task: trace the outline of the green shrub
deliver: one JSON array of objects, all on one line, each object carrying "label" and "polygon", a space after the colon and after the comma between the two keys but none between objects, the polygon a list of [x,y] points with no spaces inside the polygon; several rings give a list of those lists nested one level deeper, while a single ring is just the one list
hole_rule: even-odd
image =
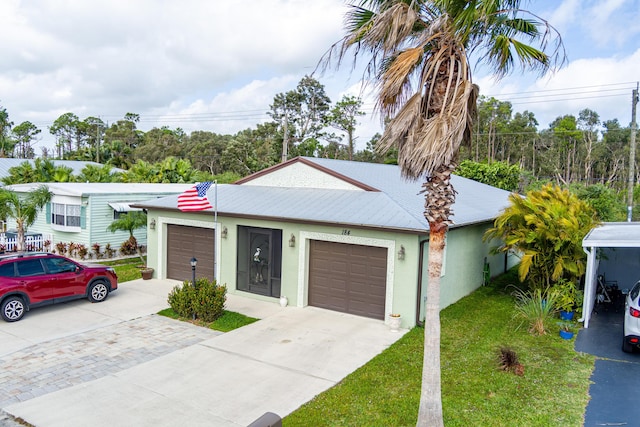
[{"label": "green shrub", "polygon": [[181,286],[177,286],[169,293],[168,302],[172,309],[181,317],[186,318],[192,318],[195,314],[196,319],[206,322],[212,322],[221,316],[224,311],[224,306],[226,299],[226,286],[218,286],[215,281],[211,281],[206,278],[196,279],[195,287],[188,281],[184,281]]},{"label": "green shrub", "polygon": [[223,313],[226,299],[226,286],[218,286],[215,281],[210,281],[206,278],[196,279],[196,291],[195,295],[196,301],[196,308],[195,312],[197,318],[205,322],[212,322],[219,318]]}]

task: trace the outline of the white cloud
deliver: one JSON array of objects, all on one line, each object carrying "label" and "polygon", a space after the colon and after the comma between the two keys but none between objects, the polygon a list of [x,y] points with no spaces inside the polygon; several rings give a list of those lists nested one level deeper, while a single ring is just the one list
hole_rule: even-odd
[{"label": "white cloud", "polygon": [[[343,35],[342,25],[345,5],[343,0],[246,0],[242,2],[228,2],[193,0],[93,0],[4,0],[0,20],[3,36],[0,41],[0,105],[6,109],[14,123],[30,120],[41,128],[43,139],[51,138],[46,128],[61,114],[71,111],[80,117],[99,116],[111,123],[130,111],[141,115],[141,129],[164,125],[189,131],[202,129],[222,133],[234,133],[267,119],[266,113],[275,94],[294,89],[300,79],[313,71],[323,53]],[[568,66],[549,79],[535,81],[531,75],[516,75],[497,83],[479,73],[475,77],[483,92],[507,100],[516,96],[507,94],[594,86],[606,88],[606,84],[635,81],[640,64],[640,51],[636,51],[640,20],[640,0],[539,0],[530,4],[536,14],[546,18],[562,32],[571,61]],[[559,114],[575,114],[586,106],[599,112],[602,118],[618,117],[623,124],[629,122],[630,90],[623,96],[578,100],[576,96],[561,102],[521,103],[513,99],[514,111],[533,110],[544,127]],[[352,72],[348,60],[339,71],[331,69],[322,75],[316,75],[334,102],[346,94],[364,96],[364,111],[372,113],[374,101],[370,87],[361,94],[362,67]],[[358,134],[362,145],[381,129],[378,116],[362,117]]]},{"label": "white cloud", "polygon": [[509,78],[505,82],[495,83],[488,76],[481,79],[482,93],[491,95],[501,100],[512,102],[514,112],[533,111],[540,124],[540,128],[546,128],[555,118],[567,114],[577,116],[580,110],[588,108],[597,112],[602,120],[607,120],[617,118],[622,125],[628,125],[631,117],[631,91],[636,87],[637,71],[640,67],[640,48],[631,55],[608,58],[586,58],[573,61],[556,73],[532,82],[519,78]]}]

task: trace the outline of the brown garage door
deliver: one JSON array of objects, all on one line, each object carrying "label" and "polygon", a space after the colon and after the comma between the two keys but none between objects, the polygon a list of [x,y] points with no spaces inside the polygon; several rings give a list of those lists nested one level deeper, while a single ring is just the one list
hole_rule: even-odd
[{"label": "brown garage door", "polygon": [[386,282],[387,248],[383,248],[339,243],[320,241],[310,241],[309,297],[309,305],[383,320],[385,316],[384,310]]},{"label": "brown garage door", "polygon": [[192,280],[192,274],[190,261],[193,256],[197,259],[196,273],[196,277],[206,277],[210,279],[214,279],[214,230],[203,228],[178,225],[168,224],[167,229],[167,277],[172,279],[181,280]]}]

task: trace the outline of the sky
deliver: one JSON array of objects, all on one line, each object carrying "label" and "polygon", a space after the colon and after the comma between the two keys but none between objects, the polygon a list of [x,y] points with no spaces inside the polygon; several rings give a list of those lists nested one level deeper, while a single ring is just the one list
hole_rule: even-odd
[{"label": "sky", "polygon": [[[246,0],[242,1],[168,0],[0,0],[0,107],[5,108],[15,126],[27,120],[42,129],[35,153],[43,146],[53,146],[55,140],[47,128],[61,115],[70,111],[82,119],[93,116],[111,124],[129,112],[141,115],[138,127],[144,131],[164,125],[186,131],[203,130],[229,135],[270,120],[267,112],[276,95],[294,89],[301,78],[314,72],[322,55],[344,35],[343,19],[347,4],[342,0]],[[544,18],[560,32],[568,58],[562,68],[545,77],[517,71],[497,82],[481,65],[473,69],[473,81],[480,86],[480,94],[511,102],[514,112],[533,111],[542,130],[559,115],[577,114],[586,107],[597,112],[602,121],[617,118],[624,127],[630,123],[632,92],[640,78],[640,0],[523,0],[522,7]],[[359,149],[381,129],[379,117],[374,113],[372,92],[361,92],[362,68],[353,71],[348,60],[340,68],[314,74],[335,104],[344,95],[363,96],[366,116],[361,118],[356,135]]]}]

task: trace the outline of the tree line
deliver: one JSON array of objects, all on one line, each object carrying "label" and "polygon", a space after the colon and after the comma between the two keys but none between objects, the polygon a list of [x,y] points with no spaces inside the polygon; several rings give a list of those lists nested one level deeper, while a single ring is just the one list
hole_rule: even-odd
[{"label": "tree line", "polygon": [[[381,135],[377,134],[368,141],[363,149],[356,149],[356,131],[363,104],[359,97],[345,96],[334,104],[326,94],[324,86],[313,77],[304,76],[295,89],[275,96],[268,112],[271,120],[230,135],[204,131],[184,132],[181,128],[157,127],[145,132],[137,128],[141,117],[134,113],[126,113],[122,119],[110,124],[94,116],[82,119],[70,112],[59,116],[47,130],[56,138],[55,149],[42,148],[41,158],[92,161],[105,164],[105,168],[92,167],[80,176],[74,176],[67,170],[42,161],[36,167],[23,165],[4,181],[9,184],[45,178],[56,181],[95,181],[122,180],[128,182],[189,182],[218,176],[224,182],[253,173],[299,155],[372,162],[396,163],[397,151],[393,150],[383,155],[374,150]],[[537,182],[551,182],[566,186],[590,186],[599,184],[619,194],[618,201],[623,204],[625,186],[629,179],[629,142],[632,128],[622,126],[617,119],[601,120],[597,112],[585,108],[576,115],[568,114],[556,118],[546,129],[541,129],[534,113],[529,111],[515,112],[511,103],[481,96],[477,100],[478,113],[470,143],[460,149],[459,161],[490,165],[497,162],[517,168],[519,186],[505,189],[523,191]],[[0,106],[0,157],[35,158],[35,145],[42,130],[27,121],[14,126],[6,109]],[[477,165],[466,171],[467,176],[483,181]],[[111,168],[123,169],[125,173],[114,173]]]}]

